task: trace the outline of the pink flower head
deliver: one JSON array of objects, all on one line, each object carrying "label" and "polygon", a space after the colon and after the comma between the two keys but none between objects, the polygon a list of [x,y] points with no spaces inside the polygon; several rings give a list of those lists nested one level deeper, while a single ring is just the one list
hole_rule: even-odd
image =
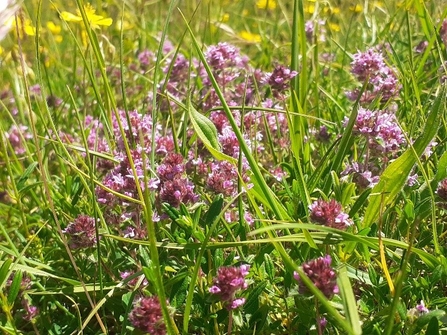
[{"label": "pink flower head", "polygon": [[[309,278],[313,283],[328,299],[339,292],[339,289],[336,282],[337,276],[335,270],[331,266],[331,258],[328,254],[325,257],[321,257],[302,264],[302,269]],[[299,282],[299,292],[303,294],[308,294],[309,291],[306,285],[304,285],[298,273],[294,272],[294,278]]]},{"label": "pink flower head", "polygon": [[70,239],[69,245],[71,249],[75,249],[91,247],[95,246],[97,242],[96,236],[95,223],[95,219],[86,215],[79,215],[74,221],[67,226],[63,233],[68,235]]},{"label": "pink flower head", "polygon": [[162,312],[161,308],[160,303],[157,297],[142,297],[134,301],[134,305],[132,310],[129,314],[129,319],[132,325],[136,328],[144,332],[146,332],[152,335],[162,335],[166,334],[166,327],[164,323]]},{"label": "pink flower head", "polygon": [[445,179],[440,182],[436,191],[437,195],[443,200],[441,201],[447,201],[447,179]]},{"label": "pink flower head", "polygon": [[209,290],[210,294],[214,294],[219,296],[220,300],[224,302],[229,310],[238,308],[245,303],[245,298],[235,298],[235,295],[238,290],[243,290],[247,288],[247,284],[245,278],[249,272],[250,266],[248,265],[242,265],[239,267],[221,267],[219,268],[217,277],[214,280],[214,284]]},{"label": "pink flower head", "polygon": [[311,221],[330,227],[340,229],[345,229],[351,225],[352,225],[352,221],[350,220],[348,215],[342,211],[342,206],[335,200],[326,201],[319,199],[311,204],[309,207],[310,213],[310,217]]}]

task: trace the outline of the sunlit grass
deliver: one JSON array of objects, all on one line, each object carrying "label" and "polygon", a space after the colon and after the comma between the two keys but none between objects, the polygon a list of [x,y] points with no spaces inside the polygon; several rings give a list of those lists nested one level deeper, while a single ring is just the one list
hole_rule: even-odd
[{"label": "sunlit grass", "polygon": [[445,211],[447,198],[446,111],[446,57],[447,25],[445,8],[432,1],[283,1],[279,0],[135,1],[35,1],[22,2],[15,15],[8,15],[0,48],[0,263],[0,330],[6,334],[364,334],[443,334],[446,330]]}]

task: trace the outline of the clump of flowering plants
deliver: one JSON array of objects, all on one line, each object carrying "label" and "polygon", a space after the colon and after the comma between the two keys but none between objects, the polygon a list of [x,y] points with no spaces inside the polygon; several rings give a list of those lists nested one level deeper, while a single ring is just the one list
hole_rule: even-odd
[{"label": "clump of flowering plants", "polygon": [[88,2],[32,1],[20,2],[6,1],[0,48],[0,135],[0,331],[9,334],[254,334],[440,334],[447,325],[445,221],[447,204],[446,103],[446,18],[439,6],[425,2],[370,2],[358,0],[348,4],[335,1],[210,1],[192,9],[189,2]]}]

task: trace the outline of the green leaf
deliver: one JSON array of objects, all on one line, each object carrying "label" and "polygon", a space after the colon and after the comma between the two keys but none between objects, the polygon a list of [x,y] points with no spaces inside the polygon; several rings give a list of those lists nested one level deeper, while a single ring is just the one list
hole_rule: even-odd
[{"label": "green leaf", "polygon": [[14,275],[14,277],[10,287],[9,288],[8,296],[7,298],[9,306],[13,305],[16,299],[21,287],[21,283],[23,275],[22,271],[16,271]]},{"label": "green leaf", "polygon": [[19,178],[17,182],[17,188],[20,194],[21,192],[22,194],[23,189],[25,186],[25,184],[28,179],[30,175],[34,170],[37,166],[38,164],[37,162],[33,162],[28,166],[24,172]]},{"label": "green leaf", "polygon": [[0,290],[4,285],[4,283],[8,277],[10,267],[12,263],[12,260],[10,259],[6,259],[3,263],[0,269]]},{"label": "green leaf", "polygon": [[266,272],[270,280],[273,280],[275,275],[275,270],[273,262],[269,254],[264,254],[264,264]]},{"label": "green leaf", "polygon": [[345,312],[346,317],[352,328],[353,334],[361,334],[362,332],[361,325],[358,313],[357,306],[353,291],[348,276],[347,268],[344,264],[338,271],[338,279],[337,281],[339,288]]},{"label": "green leaf", "polygon": [[194,108],[190,102],[188,102],[187,107],[188,114],[194,129],[197,135],[211,154],[218,160],[224,160],[236,164],[238,160],[223,153],[222,153],[218,139],[217,130],[214,124],[205,116],[201,114]]},{"label": "green leaf", "polygon": [[437,166],[437,170],[435,178],[435,180],[439,182],[447,177],[447,151],[445,151],[439,159]]},{"label": "green leaf", "polygon": [[267,285],[267,281],[262,281],[264,282],[259,283],[256,287],[250,290],[250,293],[244,305],[244,311],[249,314],[254,314],[259,308],[259,297],[265,289]]},{"label": "green leaf", "polygon": [[[434,310],[422,315],[416,320],[416,324],[418,328],[422,328],[426,325],[433,322],[432,320],[435,319],[437,323],[438,321],[438,319],[442,317],[446,314],[446,312],[442,310]],[[433,325],[430,327],[434,327]]]},{"label": "green leaf", "polygon": [[205,215],[205,220],[206,224],[212,224],[214,221],[221,213],[222,208],[223,204],[223,200],[222,196],[218,196],[213,202],[210,206],[208,210]]},{"label": "green leaf", "polygon": [[404,186],[411,170],[433,138],[436,134],[445,109],[446,91],[445,85],[438,94],[436,98],[431,112],[427,119],[424,131],[419,138],[415,141],[414,145],[410,147],[398,158],[387,167],[381,176],[378,184],[373,189],[370,198],[370,202],[366,210],[363,222],[363,227],[368,227],[375,222],[381,212],[381,208],[385,208],[391,204],[397,195]]},{"label": "green leaf", "polygon": [[439,335],[439,322],[437,317],[432,317],[429,322],[425,335]]}]

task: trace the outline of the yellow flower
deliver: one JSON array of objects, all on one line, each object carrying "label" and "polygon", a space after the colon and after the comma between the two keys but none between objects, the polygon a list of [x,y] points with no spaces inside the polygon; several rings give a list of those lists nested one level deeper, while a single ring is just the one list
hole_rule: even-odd
[{"label": "yellow flower", "polygon": [[60,36],[61,31],[61,27],[55,24],[51,21],[46,22],[46,26],[51,33],[52,33],[54,38],[57,43],[61,43],[63,40],[63,38],[61,34]]},{"label": "yellow flower", "polygon": [[335,15],[340,13],[340,8],[338,7],[324,7],[323,12],[326,14],[333,14]]},{"label": "yellow flower", "polygon": [[256,4],[257,7],[261,9],[266,9],[273,10],[275,9],[277,5],[275,0],[258,0]]},{"label": "yellow flower", "polygon": [[305,6],[304,10],[306,13],[313,14],[315,11],[315,6],[311,4],[306,6]]},{"label": "yellow flower", "polygon": [[36,32],[36,29],[32,24],[31,20],[22,16],[18,16],[11,18],[6,24],[14,30],[15,30],[16,24],[16,17],[18,21],[17,21],[19,32],[20,37],[23,38],[23,33],[26,35],[31,36],[35,36]]},{"label": "yellow flower", "polygon": [[384,8],[384,2],[380,1],[374,1],[373,4],[374,7],[380,8]]},{"label": "yellow flower", "polygon": [[331,31],[339,32],[341,29],[339,25],[335,23],[329,23],[329,27]]},{"label": "yellow flower", "polygon": [[230,18],[230,15],[227,13],[226,13],[222,16],[221,21],[224,22],[228,22]]},{"label": "yellow flower", "polygon": [[53,24],[55,23],[51,21],[48,21],[46,24],[46,26],[51,33],[56,34],[60,34],[61,30],[61,27],[57,25]]},{"label": "yellow flower", "polygon": [[[83,6],[89,23],[93,29],[98,28],[102,25],[103,26],[110,26],[114,21],[110,18],[105,18],[102,16],[95,14],[96,10],[89,4]],[[76,10],[77,15],[64,11],[60,14],[62,19],[68,22],[79,22],[83,21],[81,14],[79,10]]]},{"label": "yellow flower", "polygon": [[257,43],[261,42],[261,36],[258,34],[254,34],[247,31],[241,31],[239,34],[239,36],[243,39],[248,42]]},{"label": "yellow flower", "polygon": [[355,13],[359,13],[363,10],[363,6],[359,4],[354,5],[356,6],[350,6],[349,10],[350,9],[352,11],[357,12]]}]

